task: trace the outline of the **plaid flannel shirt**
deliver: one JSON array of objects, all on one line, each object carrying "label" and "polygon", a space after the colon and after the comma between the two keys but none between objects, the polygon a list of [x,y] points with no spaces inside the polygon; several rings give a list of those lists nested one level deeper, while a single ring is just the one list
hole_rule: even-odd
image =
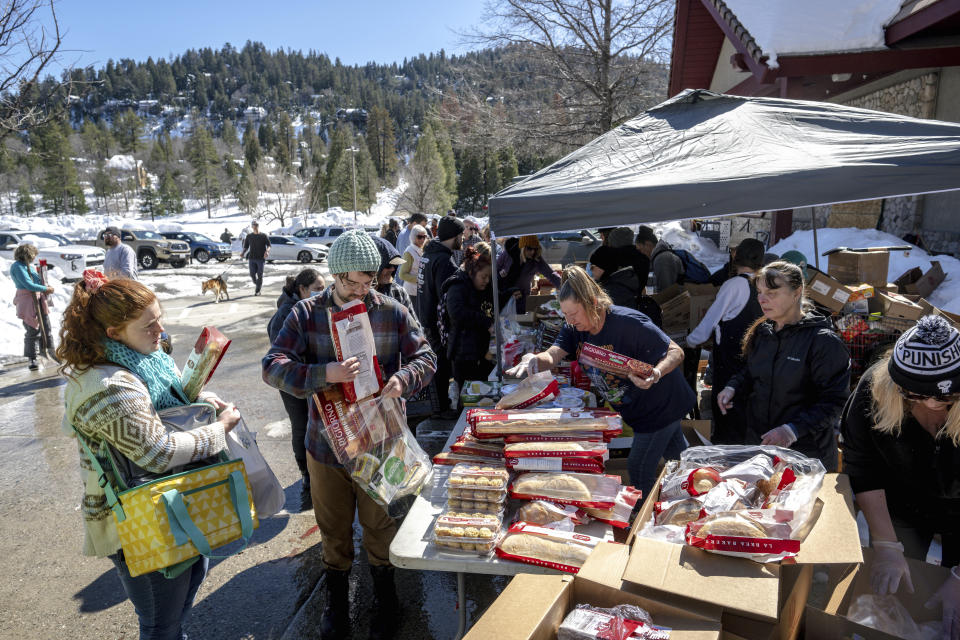
[{"label": "plaid flannel shirt", "polygon": [[[326,380],[326,365],[337,360],[330,330],[327,311],[340,309],[333,300],[333,284],[320,294],[297,303],[287,317],[271,348],[262,361],[263,379],[268,385],[299,398],[311,398],[313,393],[330,385]],[[408,398],[427,385],[436,371],[436,356],[430,347],[417,320],[398,302],[371,289],[363,301],[367,308],[376,346],[376,355],[382,370],[384,383],[395,374],[403,385],[403,395]],[[338,464],[322,433],[323,423],[315,403],[311,402],[305,443],[307,451],[321,463]],[[405,363],[401,368],[401,355]]]}]

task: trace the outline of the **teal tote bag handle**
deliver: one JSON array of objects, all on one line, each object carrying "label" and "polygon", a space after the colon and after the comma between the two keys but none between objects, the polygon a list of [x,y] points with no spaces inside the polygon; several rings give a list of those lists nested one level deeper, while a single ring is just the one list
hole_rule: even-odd
[{"label": "teal tote bag handle", "polygon": [[212,555],[212,548],[202,531],[193,523],[181,494],[177,489],[171,489],[165,492],[161,496],[166,508],[171,532],[178,546],[191,541],[200,554],[209,558],[218,559],[227,558],[245,549],[253,532],[253,525],[250,513],[250,504],[243,473],[238,470],[230,473],[228,478],[231,500],[241,525],[241,533],[244,543],[240,548],[230,554],[219,556]]}]

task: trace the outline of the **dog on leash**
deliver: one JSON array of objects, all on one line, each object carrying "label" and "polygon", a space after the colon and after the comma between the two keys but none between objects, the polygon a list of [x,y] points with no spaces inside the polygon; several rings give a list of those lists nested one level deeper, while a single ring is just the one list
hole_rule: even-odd
[{"label": "dog on leash", "polygon": [[223,299],[229,300],[228,288],[226,282],[221,275],[216,277],[210,278],[202,283],[202,288],[201,295],[205,295],[206,291],[212,291],[215,296],[215,302],[218,303]]}]

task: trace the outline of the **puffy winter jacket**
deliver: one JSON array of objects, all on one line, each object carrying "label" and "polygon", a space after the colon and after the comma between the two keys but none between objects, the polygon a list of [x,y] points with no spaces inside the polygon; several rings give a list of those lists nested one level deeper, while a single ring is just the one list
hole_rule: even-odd
[{"label": "puffy winter jacket", "polygon": [[746,366],[727,383],[737,391],[732,402],[742,410],[746,420],[748,444],[758,443],[762,435],[773,428],[786,424],[791,424],[798,436],[792,448],[807,456],[821,459],[829,471],[837,466],[835,429],[849,393],[850,373],[850,354],[826,317],[807,313],[798,323],[784,326],[778,333],[770,320],[757,325],[752,347],[746,357]]},{"label": "puffy winter jacket", "polygon": [[268,335],[272,344],[283,325],[290,311],[295,304],[300,301],[300,297],[295,293],[289,293],[285,287],[277,300],[277,310],[268,323]]},{"label": "puffy winter jacket", "polygon": [[437,332],[437,309],[440,299],[442,285],[458,269],[453,260],[453,251],[437,240],[432,240],[425,246],[418,275],[418,289],[416,299],[417,315],[430,343],[435,346],[439,343],[439,336]]},{"label": "puffy winter jacket", "polygon": [[489,329],[493,323],[492,286],[480,291],[476,289],[469,275],[463,269],[459,269],[442,285],[442,293],[446,301],[446,308],[451,324],[447,355],[450,360],[478,360],[483,358],[489,349],[490,333]]},{"label": "puffy winter jacket", "polygon": [[910,412],[906,410],[899,434],[884,433],[875,429],[870,386],[873,378],[873,368],[864,374],[843,412],[841,423],[844,458],[844,473],[849,474],[854,494],[874,490],[884,490],[890,515],[917,526],[930,526],[934,531],[945,535],[960,536],[960,449],[945,435],[936,439],[920,425]]},{"label": "puffy winter jacket", "polygon": [[622,267],[608,276],[604,275],[598,283],[611,298],[614,305],[637,309],[641,286],[639,277],[633,267]]}]

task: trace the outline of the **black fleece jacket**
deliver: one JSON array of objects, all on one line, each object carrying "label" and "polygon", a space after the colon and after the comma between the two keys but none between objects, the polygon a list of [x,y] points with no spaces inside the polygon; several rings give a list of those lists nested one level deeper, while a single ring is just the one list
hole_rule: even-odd
[{"label": "black fleece jacket", "polygon": [[418,275],[418,289],[416,298],[417,314],[431,344],[435,346],[439,340],[439,336],[437,332],[437,310],[441,294],[441,288],[445,281],[458,269],[453,260],[453,251],[437,240],[432,240],[425,246]]},{"label": "black fleece jacket", "polygon": [[757,326],[752,347],[747,356],[746,366],[727,383],[737,391],[733,401],[743,413],[746,421],[748,444],[758,443],[765,432],[785,424],[792,425],[798,437],[792,448],[809,457],[819,458],[829,471],[837,467],[837,459],[835,431],[843,407],[849,394],[850,360],[846,347],[827,318],[809,312],[798,323],[784,326],[778,333],[773,322],[765,321]]}]

